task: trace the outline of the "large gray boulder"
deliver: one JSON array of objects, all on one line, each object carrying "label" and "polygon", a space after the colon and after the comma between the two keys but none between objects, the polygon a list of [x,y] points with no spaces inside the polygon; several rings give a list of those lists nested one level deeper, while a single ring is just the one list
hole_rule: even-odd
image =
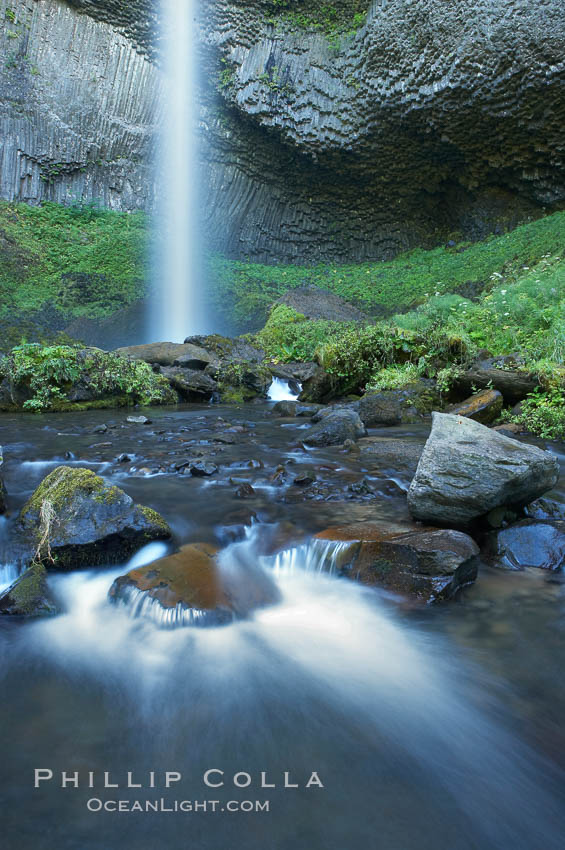
[{"label": "large gray boulder", "polygon": [[68,570],[121,561],[150,541],[169,538],[171,533],[166,521],[155,510],[135,504],[130,496],[118,487],[107,483],[89,469],[61,466],[52,471],[41,483],[21,511],[19,519],[20,528],[36,552],[35,559],[49,569]]},{"label": "large gray boulder", "polygon": [[559,469],[557,459],[551,454],[536,447],[520,443],[467,418],[434,412],[432,429],[408,493],[408,502],[412,515],[417,519],[441,525],[464,526],[494,509],[503,506],[523,507],[553,487],[558,479]]},{"label": "large gray boulder", "polygon": [[342,444],[347,440],[355,441],[366,434],[365,428],[358,414],[353,410],[346,408],[337,408],[328,412],[318,424],[313,426],[307,433],[304,441],[307,445],[319,447]]}]

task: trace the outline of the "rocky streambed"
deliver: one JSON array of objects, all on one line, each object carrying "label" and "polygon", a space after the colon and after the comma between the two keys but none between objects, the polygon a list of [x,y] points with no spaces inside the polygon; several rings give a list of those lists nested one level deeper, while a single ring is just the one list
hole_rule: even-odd
[{"label": "rocky streambed", "polygon": [[[146,767],[175,754],[191,777],[215,763],[229,770],[292,767],[302,776],[313,762],[330,776],[328,794],[313,801],[272,791],[276,811],[268,826],[296,846],[351,847],[351,811],[340,813],[340,775],[355,790],[353,846],[367,840],[375,796],[387,801],[388,847],[507,847],[509,841],[525,850],[539,833],[539,807],[547,813],[542,829],[546,846],[558,846],[560,812],[550,788],[565,765],[565,740],[561,731],[564,593],[565,494],[561,446],[507,435],[455,415],[438,415],[434,421],[380,428],[365,425],[358,406],[260,402],[230,405],[198,405],[40,415],[20,413],[3,416],[5,507],[1,527],[2,579],[0,633],[7,717],[17,741],[40,699],[44,709],[32,725],[30,753],[23,758],[8,750],[28,770],[33,759],[57,763],[73,752],[98,770],[125,762]],[[232,842],[230,822],[221,816],[211,825],[195,818],[196,833],[215,850]],[[181,824],[149,822],[148,841],[179,840]],[[25,580],[39,608],[18,609],[17,575],[33,561]],[[53,828],[73,811],[68,803],[47,795]],[[297,843],[288,823],[306,816],[315,836]],[[464,800],[453,792],[453,771],[472,777]],[[77,744],[52,746],[61,721]],[[90,849],[88,819],[75,813],[75,824]],[[499,793],[509,783],[530,801],[520,812],[513,792]],[[264,846],[268,834],[261,828],[250,846]],[[414,765],[423,777],[421,791],[414,792]],[[137,824],[127,840],[147,838]],[[54,508],[48,535],[45,502]],[[232,788],[218,791],[220,797],[245,794]],[[101,834],[116,827],[102,817]],[[470,823],[467,835],[460,832],[462,818]],[[413,816],[404,818],[407,794]]]}]

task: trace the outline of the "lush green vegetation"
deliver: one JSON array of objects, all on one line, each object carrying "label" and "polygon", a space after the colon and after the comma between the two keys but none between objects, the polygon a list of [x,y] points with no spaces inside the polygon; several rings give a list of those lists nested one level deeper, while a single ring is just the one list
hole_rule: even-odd
[{"label": "lush green vegetation", "polygon": [[110,314],[140,297],[144,291],[144,270],[148,230],[145,216],[140,213],[122,214],[100,209],[93,205],[66,207],[50,203],[38,207],[0,202],[0,318],[8,317],[15,311],[30,312],[41,309],[47,301],[71,316],[101,317]]},{"label": "lush green vegetation", "polygon": [[[515,354],[542,376],[547,392],[524,403],[520,421],[542,436],[564,436],[563,365],[565,361],[565,212],[559,212],[483,241],[409,252],[390,261],[343,265],[325,264],[314,266],[266,265],[233,261],[217,255],[210,259],[208,287],[219,328],[232,332],[253,331],[265,324],[257,339],[271,357],[284,361],[315,358],[351,387],[391,388],[420,375],[436,378],[445,391],[454,372],[484,348],[494,355]],[[0,202],[0,322],[5,350],[28,335],[23,318],[52,311],[69,321],[74,317],[103,318],[146,294],[145,273],[148,229],[145,215],[107,212],[93,206],[63,207],[48,203],[39,208]],[[375,323],[368,327],[328,321],[309,321],[282,304],[269,314],[270,306],[286,291],[309,284],[334,292],[364,309]]]},{"label": "lush green vegetation", "polygon": [[317,2],[310,0],[267,0],[267,7],[270,21],[276,26],[321,32],[328,36],[331,45],[337,49],[339,45],[340,35],[353,33],[365,23],[367,17],[368,5],[367,0],[342,0],[342,2]]},{"label": "lush green vegetation", "polygon": [[541,261],[549,260],[557,276],[563,277],[563,268],[559,268],[565,247],[565,211],[521,226],[510,232],[478,243],[466,243],[429,250],[418,249],[399,256],[392,261],[344,265],[324,264],[313,266],[266,265],[231,261],[217,255],[211,262],[214,302],[220,315],[236,321],[239,330],[246,330],[266,319],[269,307],[277,298],[290,289],[306,285],[314,285],[332,291],[376,315],[388,314],[412,309],[442,295],[456,293],[473,298],[498,286],[499,291],[527,277],[535,289],[537,271],[542,271],[551,291],[547,269],[536,268]]},{"label": "lush green vegetation", "polygon": [[117,404],[139,404],[174,403],[176,398],[166,378],[153,372],[150,366],[142,361],[134,361],[95,349],[85,349],[78,346],[26,344],[13,349],[10,355],[0,360],[0,382],[7,378],[14,400],[8,403],[8,407],[22,405],[24,409],[35,411],[68,409],[74,406],[99,406],[110,400]]}]

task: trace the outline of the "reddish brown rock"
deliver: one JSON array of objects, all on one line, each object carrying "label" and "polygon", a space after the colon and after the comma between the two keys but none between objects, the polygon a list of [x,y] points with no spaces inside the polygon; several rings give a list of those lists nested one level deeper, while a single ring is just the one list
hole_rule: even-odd
[{"label": "reddish brown rock", "polygon": [[[254,570],[244,571],[222,571],[218,559],[219,551],[215,546],[205,543],[194,543],[182,547],[178,552],[135,570],[115,580],[109,592],[110,599],[115,602],[121,601],[132,607],[139,613],[149,613],[152,618],[165,625],[218,625],[246,615],[258,607],[272,603],[278,599],[278,593],[270,580]],[[147,601],[157,603],[157,609],[147,605]]]},{"label": "reddish brown rock", "polygon": [[429,602],[452,598],[460,588],[475,581],[477,574],[479,548],[471,538],[462,532],[444,529],[420,528],[403,532],[385,530],[381,527],[370,523],[361,523],[354,526],[331,528],[317,535],[316,539],[328,541],[349,542],[349,546],[340,550],[338,560],[334,559],[334,566],[344,575],[367,585],[376,585]]}]

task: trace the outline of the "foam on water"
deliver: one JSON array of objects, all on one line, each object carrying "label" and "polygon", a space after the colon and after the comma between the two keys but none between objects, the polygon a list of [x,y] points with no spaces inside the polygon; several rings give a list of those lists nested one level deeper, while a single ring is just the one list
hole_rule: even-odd
[{"label": "foam on water", "polygon": [[[318,724],[321,705],[363,733],[389,759],[414,764],[414,783],[422,780],[426,793],[433,788],[436,801],[448,799],[459,808],[462,826],[468,816],[482,844],[456,845],[531,850],[534,833],[539,846],[556,850],[555,809],[551,795],[539,787],[536,757],[472,700],[463,665],[451,648],[399,620],[393,610],[377,593],[330,574],[347,544],[323,541],[285,551],[271,559],[262,559],[257,551],[262,527],[254,526],[243,540],[223,550],[222,570],[244,589],[246,576],[261,572],[276,585],[279,602],[256,610],[249,617],[220,628],[165,630],[146,618],[132,618],[125,607],[112,605],[107,598],[108,588],[124,568],[57,576],[52,585],[66,612],[58,617],[29,625],[18,634],[19,651],[61,666],[67,676],[88,671],[133,696],[129,711],[163,727],[179,722],[178,711],[204,705],[208,726],[219,736],[237,720],[268,748],[273,706],[280,712],[298,710]],[[165,549],[154,543],[126,565],[130,570],[161,555]]]},{"label": "foam on water", "polygon": [[298,385],[298,392],[294,392],[291,390],[289,382],[278,378],[274,378],[268,392],[268,396],[269,400],[277,402],[280,401],[294,401],[298,399],[301,391],[300,385]]}]

